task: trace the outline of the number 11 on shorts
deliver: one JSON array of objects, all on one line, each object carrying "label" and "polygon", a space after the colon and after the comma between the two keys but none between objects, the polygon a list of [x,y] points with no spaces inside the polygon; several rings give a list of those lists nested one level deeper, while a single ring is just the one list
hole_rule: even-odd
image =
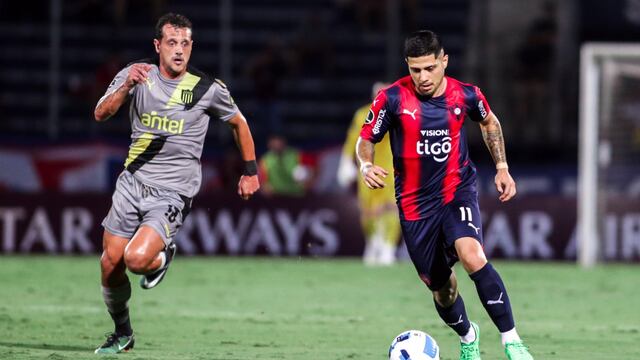
[{"label": "number 11 on shorts", "polygon": [[472,213],[470,207],[459,207],[459,208],[461,215],[461,221],[467,221],[471,222],[473,221],[472,217]]}]

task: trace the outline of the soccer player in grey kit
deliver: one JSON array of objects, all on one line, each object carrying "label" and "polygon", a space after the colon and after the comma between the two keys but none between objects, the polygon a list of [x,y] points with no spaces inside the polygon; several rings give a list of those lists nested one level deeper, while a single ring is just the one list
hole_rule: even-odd
[{"label": "soccer player in grey kit", "polygon": [[101,259],[102,291],[105,303],[115,325],[115,330],[95,352],[103,354],[111,354],[129,350],[134,347],[134,337],[129,318],[128,300],[131,296],[131,287],[125,269],[142,276],[140,284],[145,289],[153,288],[162,280],[176,251],[175,236],[190,208],[192,198],[198,192],[201,181],[200,159],[210,116],[226,122],[231,128],[246,166],[238,184],[238,195],[247,200],[259,189],[254,143],[248,124],[234,102],[226,86],[222,81],[212,78],[188,65],[192,49],[192,24],[185,16],[169,13],[158,19],[153,42],[158,58],[138,61],[129,65],[118,73],[95,108],[95,119],[99,122],[109,119],[127,100],[131,100],[129,112],[132,130],[129,152],[112,198],[112,207],[104,220],[103,251]]}]

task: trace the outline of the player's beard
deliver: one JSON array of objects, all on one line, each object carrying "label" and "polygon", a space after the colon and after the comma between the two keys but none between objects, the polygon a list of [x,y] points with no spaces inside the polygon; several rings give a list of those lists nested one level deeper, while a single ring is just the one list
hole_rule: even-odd
[{"label": "player's beard", "polygon": [[418,85],[414,85],[416,89],[417,92],[422,96],[429,97],[433,97],[437,90],[442,86],[443,80],[444,79],[440,79],[440,81],[436,83],[434,81],[431,85],[431,86],[426,89],[422,90],[424,88]]}]

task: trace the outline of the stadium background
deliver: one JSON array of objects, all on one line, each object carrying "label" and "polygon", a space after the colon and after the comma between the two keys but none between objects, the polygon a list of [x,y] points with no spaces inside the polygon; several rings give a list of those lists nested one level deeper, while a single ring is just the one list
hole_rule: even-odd
[{"label": "stadium background", "polygon": [[[264,261],[284,271],[325,272],[322,261],[343,270],[357,282],[372,276],[394,283],[393,291],[401,291],[397,277],[407,278],[411,291],[421,292],[407,263],[386,271],[361,269],[355,260],[333,263],[331,256],[359,257],[363,246],[354,189],[341,189],[335,179],[342,142],[354,111],[369,100],[371,85],[377,80],[394,80],[407,73],[401,54],[402,38],[414,29],[429,28],[439,33],[450,56],[448,75],[480,85],[503,125],[511,171],[518,184],[519,195],[511,204],[499,205],[494,192],[491,160],[477,128],[468,127],[471,155],[479,168],[486,251],[493,258],[506,258],[506,276],[548,286],[544,281],[567,270],[567,282],[586,282],[592,275],[601,285],[611,276],[637,283],[634,265],[640,258],[640,212],[637,188],[640,172],[622,182],[618,211],[612,214],[602,255],[605,259],[632,263],[585,274],[572,264],[576,257],[576,193],[577,185],[579,48],[589,41],[637,42],[640,38],[640,4],[633,0],[530,0],[446,0],[430,1],[408,0],[284,0],[264,1],[254,0],[38,1],[0,1],[0,26],[3,36],[0,67],[0,274],[8,291],[0,291],[0,319],[11,325],[0,327],[0,357],[18,358],[55,356],[77,358],[98,334],[93,327],[82,344],[55,347],[46,335],[35,331],[31,340],[9,340],[17,330],[31,334],[35,320],[23,321],[41,310],[55,322],[55,312],[74,314],[70,309],[20,303],[20,294],[32,299],[46,284],[36,264],[50,264],[63,279],[72,271],[94,271],[97,288],[97,255],[100,250],[100,222],[108,208],[115,178],[120,171],[130,138],[126,110],[101,125],[92,120],[93,108],[116,72],[131,60],[155,56],[152,46],[153,28],[158,15],[168,11],[183,13],[194,22],[194,50],[190,63],[224,80],[253,129],[259,157],[266,151],[268,135],[279,134],[303,154],[302,161],[311,174],[303,196],[260,196],[247,203],[234,197],[239,158],[229,130],[212,121],[203,156],[203,186],[179,240],[179,255],[266,255],[270,258],[217,259],[221,274],[243,272],[243,267],[264,270]],[[612,331],[622,344],[638,344],[639,314],[627,308],[617,323],[601,313],[602,329],[592,329],[585,318],[583,339],[593,339],[591,354],[609,347],[611,338],[597,340],[598,333]],[[387,314],[378,326],[394,329],[373,334],[367,344],[370,357],[355,350],[330,352],[310,358],[383,358],[387,340],[401,330]],[[541,317],[529,329],[546,332],[529,337],[545,358],[567,359],[557,345],[543,346],[544,339],[562,334],[563,325],[551,322],[549,313],[532,311],[520,318]],[[584,312],[594,312],[592,303],[603,300],[599,286],[585,284],[585,288],[560,289],[562,296],[553,298],[557,304],[583,293]],[[185,282],[216,258],[177,261],[174,275],[182,271]],[[99,292],[86,283],[81,296],[98,308],[82,312],[95,324],[101,318]],[[266,353],[265,358],[287,358],[286,344],[270,353],[275,337],[249,346]],[[342,272],[317,279],[339,293],[345,290]],[[607,285],[606,292],[623,303],[639,293]],[[212,358],[242,358],[243,344],[226,341],[228,354]],[[567,262],[554,270],[521,260],[559,260]],[[41,294],[53,304],[70,300],[51,289]],[[449,334],[433,317],[428,322],[439,340]],[[88,255],[84,257],[13,256],[34,253]],[[610,358],[639,359],[637,347]],[[216,320],[243,322],[244,317],[218,313]],[[257,328],[274,319],[257,317],[247,320]],[[319,321],[334,332],[333,317]],[[399,322],[411,327],[410,315]],[[357,325],[360,318],[344,315]],[[272,273],[273,283],[284,281]],[[393,298],[385,304],[393,310]]]}]

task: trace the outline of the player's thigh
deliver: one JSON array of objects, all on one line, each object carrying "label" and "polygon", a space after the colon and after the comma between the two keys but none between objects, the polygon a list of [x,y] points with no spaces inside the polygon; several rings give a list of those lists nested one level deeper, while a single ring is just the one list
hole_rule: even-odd
[{"label": "player's thigh", "polygon": [[165,243],[161,235],[155,229],[145,225],[142,225],[136,232],[133,237],[129,242],[126,247],[124,256],[127,266],[130,270],[143,269],[151,263],[165,247]]},{"label": "player's thigh", "polygon": [[140,185],[130,173],[124,171],[119,177],[116,184],[116,188],[113,194],[111,207],[107,215],[102,222],[102,226],[111,234],[122,238],[131,239],[133,235],[139,226],[142,218],[139,208],[139,202],[141,199]]},{"label": "player's thigh", "polygon": [[451,274],[451,270],[448,257],[443,246],[444,238],[439,225],[439,220],[440,216],[436,215],[428,219],[413,221],[401,221],[401,226],[403,237],[405,241],[409,255],[417,271],[420,278],[427,286],[432,291],[440,289],[449,279]]},{"label": "player's thigh", "polygon": [[476,239],[480,246],[483,244],[482,227],[482,222],[478,204],[477,196],[470,194],[456,199],[447,205],[443,214],[442,225],[443,231],[446,237],[446,246],[452,248],[457,240],[461,238],[468,237]]},{"label": "player's thigh", "polygon": [[141,207],[143,214],[141,225],[154,229],[160,236],[166,246],[173,242],[177,233],[190,210],[191,203],[191,199],[180,195],[174,191],[147,187],[147,193],[141,203]]},{"label": "player's thigh", "polygon": [[456,199],[448,205],[443,220],[443,227],[446,238],[447,247],[455,249],[455,254],[461,261],[463,266],[467,272],[474,272],[480,269],[487,262],[482,245],[483,245],[482,222],[476,194],[470,194]]}]

